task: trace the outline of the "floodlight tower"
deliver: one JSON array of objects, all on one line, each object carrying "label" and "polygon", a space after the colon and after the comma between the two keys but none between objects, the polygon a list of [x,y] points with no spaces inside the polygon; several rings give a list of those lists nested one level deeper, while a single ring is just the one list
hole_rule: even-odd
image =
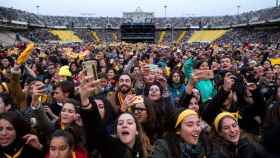
[{"label": "floodlight tower", "polygon": [[38,5],[36,5],[37,16],[39,14],[39,10],[40,6]]},{"label": "floodlight tower", "polygon": [[237,15],[241,14],[240,13],[240,7],[242,6],[238,5],[237,6]]},{"label": "floodlight tower", "polygon": [[166,14],[167,9],[167,5],[164,5],[164,13],[165,19],[167,15]]}]

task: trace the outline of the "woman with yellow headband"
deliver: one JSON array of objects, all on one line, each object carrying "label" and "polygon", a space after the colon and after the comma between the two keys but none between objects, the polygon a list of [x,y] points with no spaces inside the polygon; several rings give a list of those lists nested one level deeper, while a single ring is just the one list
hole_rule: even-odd
[{"label": "woman with yellow headband", "polygon": [[210,138],[211,146],[211,150],[209,153],[208,158],[254,158],[258,157],[258,154],[256,146],[250,143],[247,139],[243,138],[240,137],[240,129],[239,127],[236,114],[228,112],[223,112],[219,114],[218,114],[215,119],[214,121],[212,134]]},{"label": "woman with yellow headband", "polygon": [[175,114],[175,117],[172,128],[169,129],[163,139],[156,141],[153,156],[153,158],[190,158],[188,157],[195,158],[202,158],[205,156],[204,151],[205,151],[199,141],[199,137],[201,132],[200,119],[198,115],[195,111],[188,109],[184,109],[186,110],[181,109],[180,111]]}]

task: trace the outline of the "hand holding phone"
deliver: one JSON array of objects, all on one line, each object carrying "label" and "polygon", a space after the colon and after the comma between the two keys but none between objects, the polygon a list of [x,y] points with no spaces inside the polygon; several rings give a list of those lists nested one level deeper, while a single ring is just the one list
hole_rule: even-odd
[{"label": "hand holding phone", "polygon": [[212,79],[214,76],[214,74],[212,70],[196,70],[194,73],[194,74],[197,78],[199,80]]},{"label": "hand holding phone", "polygon": [[82,63],[83,67],[83,68],[86,72],[86,76],[93,76],[94,80],[97,80],[98,78],[97,69],[96,62],[93,60],[88,60],[90,61],[85,61]]}]

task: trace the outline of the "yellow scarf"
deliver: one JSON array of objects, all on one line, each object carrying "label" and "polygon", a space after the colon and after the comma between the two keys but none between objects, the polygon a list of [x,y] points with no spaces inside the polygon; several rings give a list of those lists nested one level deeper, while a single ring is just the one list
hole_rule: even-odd
[{"label": "yellow scarf", "polygon": [[65,130],[66,127],[65,126],[61,121],[60,124],[60,128],[63,130]]},{"label": "yellow scarf", "polygon": [[[117,97],[120,104],[120,108],[121,110],[124,109],[124,101],[126,96],[123,95],[119,92],[117,92]],[[132,94],[131,90],[129,93],[128,91],[128,95]],[[123,110],[122,112],[124,112]]]},{"label": "yellow scarf", "polygon": [[120,104],[120,109],[123,109],[124,105],[124,100],[125,98],[119,93],[117,93],[118,100]]},{"label": "yellow scarf", "polygon": [[19,157],[22,152],[23,148],[22,146],[13,156],[11,156],[6,153],[3,154],[8,158],[15,158]]}]

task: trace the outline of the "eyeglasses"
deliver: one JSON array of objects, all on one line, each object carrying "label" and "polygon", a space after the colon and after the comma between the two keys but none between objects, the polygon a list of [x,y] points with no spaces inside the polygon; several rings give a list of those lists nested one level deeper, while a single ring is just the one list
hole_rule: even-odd
[{"label": "eyeglasses", "polygon": [[146,108],[141,108],[135,107],[132,109],[133,113],[143,113],[141,112],[146,111]]}]

